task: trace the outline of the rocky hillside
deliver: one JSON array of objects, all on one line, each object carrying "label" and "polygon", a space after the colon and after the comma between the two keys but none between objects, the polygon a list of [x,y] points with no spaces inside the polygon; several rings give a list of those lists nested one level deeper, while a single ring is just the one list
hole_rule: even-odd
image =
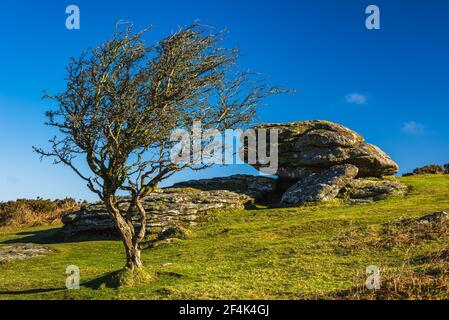
[{"label": "rocky hillside", "polygon": [[[277,129],[279,133],[279,168],[276,178],[260,176],[238,175],[220,178],[190,181],[179,183],[168,189],[160,190],[144,199],[143,203],[148,213],[148,232],[160,237],[169,233],[179,233],[179,229],[190,228],[212,211],[217,210],[241,208],[250,202],[266,204],[273,206],[298,205],[328,201],[338,198],[349,204],[367,203],[380,200],[392,195],[404,195],[408,189],[392,177],[384,178],[398,172],[398,165],[378,147],[366,143],[363,137],[357,133],[338,124],[324,121],[306,121],[283,124],[264,124],[255,129]],[[95,232],[112,231],[114,227],[103,204],[98,203],[85,206],[79,211],[62,218],[67,233]],[[123,204],[129,201],[124,197]]]},{"label": "rocky hillside", "polygon": [[[176,299],[234,299],[238,300],[255,299],[448,299],[449,241],[449,220],[444,212],[449,212],[449,175],[428,175],[399,178],[410,190],[406,195],[360,205],[348,205],[341,201],[334,201],[302,206],[225,210],[216,213],[210,221],[201,224],[181,239],[161,242],[155,246],[141,251],[145,269],[155,275],[153,281],[141,286],[119,289],[107,287],[107,277],[123,267],[123,244],[115,239],[85,237],[64,239],[59,237],[60,226],[8,229],[0,229],[0,268],[0,299]],[[82,277],[80,290],[65,290],[66,267],[74,264],[80,267]],[[381,290],[371,291],[365,287],[368,266],[377,266],[381,273]],[[366,181],[355,179],[359,184]]]}]

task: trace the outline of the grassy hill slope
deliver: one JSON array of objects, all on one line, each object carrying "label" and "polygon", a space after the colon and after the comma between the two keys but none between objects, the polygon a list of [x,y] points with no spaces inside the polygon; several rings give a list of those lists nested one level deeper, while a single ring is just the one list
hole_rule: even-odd
[{"label": "grassy hill slope", "polygon": [[[58,242],[51,239],[58,231],[58,226],[33,228],[24,230],[0,229],[0,247],[18,243],[38,243],[47,245],[54,250],[49,256],[0,264],[0,299],[258,299],[389,298],[449,298],[446,276],[449,264],[449,252],[445,251],[449,246],[448,223],[422,225],[410,220],[436,211],[449,211],[449,175],[400,178],[412,189],[406,197],[389,199],[368,205],[348,206],[336,202],[315,206],[294,208],[223,212],[197,230],[187,239],[145,250],[143,257],[146,268],[154,274],[154,280],[148,284],[132,288],[109,289],[103,282],[111,272],[117,271],[123,264],[123,252],[121,243],[117,241]],[[375,265],[381,268],[382,290],[373,293],[363,290],[368,265]],[[81,290],[65,290],[66,269],[67,265],[77,265],[81,271]]]}]

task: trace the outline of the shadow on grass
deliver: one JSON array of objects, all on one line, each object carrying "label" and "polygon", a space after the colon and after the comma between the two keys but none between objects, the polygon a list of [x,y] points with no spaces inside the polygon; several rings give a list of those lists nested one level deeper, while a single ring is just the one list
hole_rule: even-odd
[{"label": "shadow on grass", "polygon": [[[116,270],[118,271],[111,272],[99,277],[81,284],[81,287],[83,287],[94,290],[98,290],[103,288],[118,289],[120,285],[119,281],[122,270]],[[59,288],[38,288],[13,291],[15,290],[4,291],[6,290],[0,290],[0,295],[18,295],[35,294],[48,293],[60,291],[67,291],[67,287],[63,287]]]},{"label": "shadow on grass", "polygon": [[32,294],[47,293],[59,291],[68,290],[64,287],[62,288],[57,288],[37,289],[20,290],[16,291],[1,291],[0,289],[0,294],[9,295],[13,295]]},{"label": "shadow on grass", "polygon": [[148,283],[154,279],[154,274],[148,272],[142,268],[131,269],[123,269],[108,273],[100,277],[84,283],[83,282],[82,286],[94,290],[105,289],[103,288],[117,289],[121,287],[132,287],[143,284]]},{"label": "shadow on grass", "polygon": [[[120,270],[112,272],[105,275],[82,284],[80,285],[83,287],[94,290],[98,290],[102,288],[110,288],[115,289],[119,288],[118,277],[120,274]],[[18,295],[35,294],[48,293],[60,291],[66,291],[68,288],[63,287],[59,288],[48,288],[44,289],[40,288],[21,290],[13,291],[15,290],[5,291],[0,290],[0,295]]]},{"label": "shadow on grass", "polygon": [[90,234],[88,233],[80,235],[70,235],[64,232],[60,229],[52,229],[48,230],[45,230],[29,232],[22,232],[15,234],[21,238],[7,240],[0,243],[3,244],[19,244],[28,243],[44,245],[52,244],[69,243],[75,243],[95,241],[104,241],[119,240],[119,237],[113,234]]},{"label": "shadow on grass", "polygon": [[85,287],[94,290],[98,290],[102,288],[107,288],[118,289],[119,285],[118,279],[122,271],[123,270],[116,270],[118,271],[111,272],[104,275],[100,277],[81,284],[82,287]]},{"label": "shadow on grass", "polygon": [[[119,280],[118,280],[121,273],[121,269],[117,271],[108,273],[100,277],[81,284],[81,287],[83,287],[94,290],[98,290],[104,288],[118,289],[120,287]],[[59,288],[38,288],[22,290],[15,290],[17,291],[11,290],[7,291],[3,290],[0,290],[0,295],[20,295],[35,294],[48,293],[61,291],[65,291],[69,290],[65,287],[61,287]]]}]

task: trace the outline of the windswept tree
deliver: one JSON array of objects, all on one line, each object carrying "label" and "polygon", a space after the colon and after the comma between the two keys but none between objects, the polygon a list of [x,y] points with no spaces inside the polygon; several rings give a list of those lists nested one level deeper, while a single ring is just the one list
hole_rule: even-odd
[{"label": "windswept tree", "polygon": [[[134,34],[130,25],[122,31],[118,27],[113,38],[95,48],[88,50],[78,58],[73,58],[67,69],[66,87],[64,91],[55,95],[46,94],[44,98],[50,99],[54,102],[51,110],[46,113],[48,120],[47,125],[57,128],[58,133],[51,141],[48,150],[34,148],[43,157],[53,157],[57,164],[63,164],[71,168],[104,203],[120,234],[126,251],[126,270],[141,272],[140,245],[146,234],[147,213],[142,204],[142,198],[154,191],[159,182],[186,168],[198,170],[208,166],[197,161],[174,162],[170,156],[176,142],[171,139],[172,133],[178,129],[188,130],[199,120],[204,128],[221,130],[244,128],[253,118],[257,108],[265,97],[281,91],[266,84],[263,80],[255,79],[253,74],[238,71],[236,65],[239,55],[237,50],[222,47],[223,32],[213,33],[210,28],[194,24],[181,29],[149,47],[144,43],[144,36],[148,29]],[[129,194],[126,209],[121,203],[123,193]]]}]

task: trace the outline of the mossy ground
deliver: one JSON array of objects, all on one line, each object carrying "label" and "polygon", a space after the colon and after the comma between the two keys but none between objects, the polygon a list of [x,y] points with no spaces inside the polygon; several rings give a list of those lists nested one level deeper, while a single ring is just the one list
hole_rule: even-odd
[{"label": "mossy ground", "polygon": [[[214,219],[196,230],[186,239],[146,250],[141,254],[146,270],[152,274],[152,281],[132,287],[112,288],[106,284],[108,279],[124,265],[124,253],[120,241],[106,240],[62,242],[56,236],[59,226],[0,230],[0,246],[16,243],[38,243],[47,245],[54,250],[49,256],[0,264],[0,299],[301,299],[346,298],[353,299],[378,298],[387,299],[420,298],[448,299],[449,292],[445,282],[448,265],[440,254],[449,248],[449,235],[446,228],[438,228],[431,237],[408,235],[407,241],[397,241],[390,245],[377,245],[392,236],[390,232],[381,232],[388,226],[395,226],[398,221],[422,216],[437,211],[449,211],[449,175],[400,178],[412,188],[408,196],[392,198],[371,204],[356,206],[348,206],[338,202],[300,208],[237,210],[217,214]],[[361,291],[366,277],[365,270],[370,264],[381,267],[383,292],[372,294]],[[79,266],[81,273],[81,290],[65,290],[66,268],[69,264]],[[437,261],[431,257],[442,257]]]}]

